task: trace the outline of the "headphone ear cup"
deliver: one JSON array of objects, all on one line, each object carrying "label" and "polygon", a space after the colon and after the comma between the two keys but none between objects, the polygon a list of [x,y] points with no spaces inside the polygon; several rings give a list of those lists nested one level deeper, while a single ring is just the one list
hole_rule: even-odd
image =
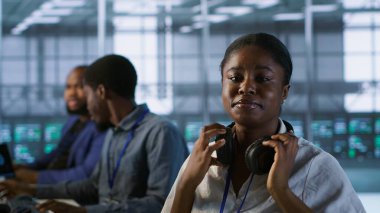
[{"label": "headphone ear cup", "polygon": [[225,143],[223,146],[216,150],[217,156],[217,160],[223,164],[225,165],[229,165],[232,163],[235,151],[235,147],[233,143],[233,138],[232,129],[228,127],[226,127],[226,134],[222,135],[218,135],[215,140],[219,140],[223,138],[225,139]]},{"label": "headphone ear cup", "polygon": [[248,169],[255,175],[263,175],[268,173],[273,163],[274,156],[275,152],[273,148],[266,146],[262,145],[262,141],[263,142],[270,139],[270,136],[255,140],[247,149],[245,155],[245,161]]}]

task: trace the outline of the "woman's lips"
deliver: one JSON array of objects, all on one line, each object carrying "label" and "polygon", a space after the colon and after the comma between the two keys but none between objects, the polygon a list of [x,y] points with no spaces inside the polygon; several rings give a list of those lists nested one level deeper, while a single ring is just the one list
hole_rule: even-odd
[{"label": "woman's lips", "polygon": [[251,109],[262,108],[262,105],[259,104],[255,101],[244,100],[240,100],[236,102],[234,103],[233,103],[232,107],[235,107],[241,109]]}]

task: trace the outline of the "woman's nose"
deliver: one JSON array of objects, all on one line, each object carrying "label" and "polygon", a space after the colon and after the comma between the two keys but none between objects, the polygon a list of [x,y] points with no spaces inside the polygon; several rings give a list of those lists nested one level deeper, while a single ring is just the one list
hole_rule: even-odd
[{"label": "woman's nose", "polygon": [[256,94],[256,86],[254,82],[249,79],[244,80],[241,84],[241,85],[239,89],[239,94],[244,95],[252,95]]}]

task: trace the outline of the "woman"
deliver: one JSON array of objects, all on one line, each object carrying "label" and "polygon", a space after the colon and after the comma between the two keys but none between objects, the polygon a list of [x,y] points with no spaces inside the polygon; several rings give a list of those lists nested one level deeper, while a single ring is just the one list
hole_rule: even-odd
[{"label": "woman", "polygon": [[[235,40],[227,49],[221,63],[222,85],[222,101],[225,109],[234,122],[232,129],[235,154],[230,165],[222,165],[217,159],[213,153],[226,143],[225,138],[209,144],[209,139],[226,132],[226,128],[219,124],[212,124],[204,127],[194,147],[192,154],[184,164],[166,201],[163,212],[284,212],[365,212],[361,203],[341,167],[333,157],[304,139],[295,137],[290,130],[286,130],[286,126],[280,118],[281,106],[285,101],[289,93],[292,70],[292,63],[288,50],[278,39],[271,35],[263,33],[245,35]],[[247,148],[254,141],[265,136],[272,136],[262,144],[275,150],[273,162],[268,174],[260,175],[254,175],[247,167],[245,161],[245,153]]]}]

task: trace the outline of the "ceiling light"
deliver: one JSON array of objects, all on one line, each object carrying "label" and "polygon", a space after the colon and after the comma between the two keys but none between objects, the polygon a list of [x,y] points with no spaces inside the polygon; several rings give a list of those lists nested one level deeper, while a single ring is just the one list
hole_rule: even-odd
[{"label": "ceiling light", "polygon": [[302,20],[304,18],[304,14],[302,13],[280,13],[282,14],[277,14],[273,16],[273,20],[278,21],[291,21]]},{"label": "ceiling light", "polygon": [[[213,23],[218,23],[228,20],[228,15],[208,15],[207,14],[206,19],[209,21]],[[194,22],[201,22],[203,17],[201,16],[203,15],[197,15],[192,18]]]},{"label": "ceiling light", "polygon": [[83,0],[54,0],[53,2],[54,6],[59,7],[81,7],[85,5],[85,1]]},{"label": "ceiling light", "polygon": [[243,0],[242,3],[242,4],[247,5],[255,5],[257,8],[262,9],[274,6],[275,5],[279,4],[279,0]]},{"label": "ceiling light", "polygon": [[332,12],[337,10],[338,8],[338,6],[334,4],[330,5],[314,5],[311,7],[313,12]]},{"label": "ceiling light", "polygon": [[251,7],[245,6],[235,6],[227,7],[229,6],[225,6],[223,7],[219,7],[215,9],[216,14],[217,13],[226,14],[230,14],[235,16],[239,16],[247,14],[253,12],[253,9]]},{"label": "ceiling light", "polygon": [[43,3],[40,7],[42,9],[50,9],[54,7],[54,4],[51,2],[47,2]]},{"label": "ceiling light", "polygon": [[[71,14],[72,14],[73,10],[70,8],[57,8],[59,9],[55,9],[41,10],[40,13],[41,11],[41,15],[46,16],[67,16]],[[35,11],[38,12],[40,11]]]},{"label": "ceiling light", "polygon": [[[12,34],[19,34],[33,24],[56,24],[61,20],[60,16],[67,16],[73,13],[72,8],[76,7],[80,7],[85,5],[85,0],[51,0],[42,4],[38,9],[34,11],[19,24],[11,30]],[[61,7],[68,7],[66,8],[59,8]]]},{"label": "ceiling light", "polygon": [[179,28],[179,31],[182,33],[188,33],[192,31],[192,27],[190,26],[183,26]]},{"label": "ceiling light", "polygon": [[55,17],[51,16],[49,17],[31,17],[25,20],[25,23],[30,24],[54,24],[60,22],[60,17]]},{"label": "ceiling light", "polygon": [[203,23],[201,22],[197,22],[192,25],[194,29],[198,29],[203,28]]},{"label": "ceiling light", "polygon": [[[224,0],[212,0],[207,2],[207,7],[211,7],[215,6],[224,2]],[[191,10],[192,10],[193,13],[197,13],[201,11],[201,5],[195,5],[197,6],[193,6]]]}]

